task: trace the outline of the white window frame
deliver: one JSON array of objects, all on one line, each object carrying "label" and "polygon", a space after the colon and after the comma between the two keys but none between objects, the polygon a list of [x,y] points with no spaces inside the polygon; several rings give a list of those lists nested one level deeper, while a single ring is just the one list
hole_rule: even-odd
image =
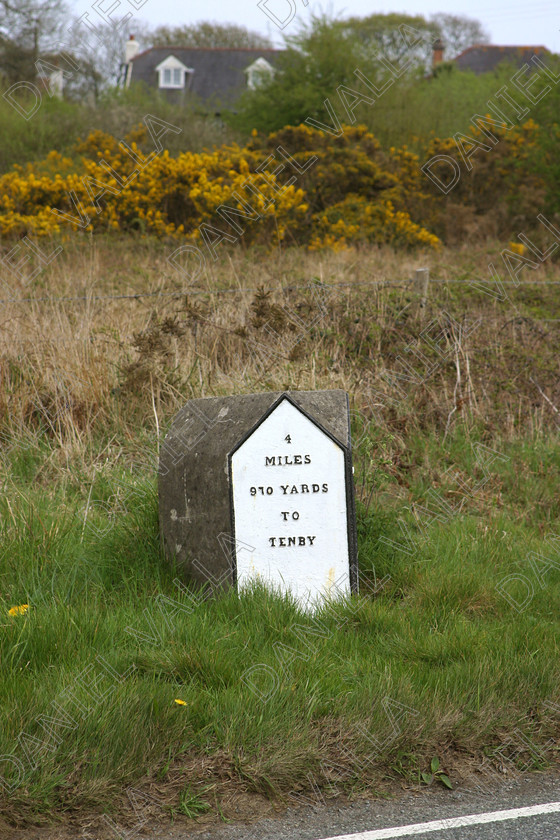
[{"label": "white window frame", "polygon": [[245,70],[247,77],[247,86],[250,90],[254,90],[273,77],[275,69],[266,59],[259,57]]},{"label": "white window frame", "polygon": [[[158,75],[158,89],[169,90],[178,90],[183,89],[188,86],[186,83],[186,77],[195,71],[191,68],[187,67],[174,56],[170,55],[155,68]],[[179,81],[176,80],[179,76]]]}]

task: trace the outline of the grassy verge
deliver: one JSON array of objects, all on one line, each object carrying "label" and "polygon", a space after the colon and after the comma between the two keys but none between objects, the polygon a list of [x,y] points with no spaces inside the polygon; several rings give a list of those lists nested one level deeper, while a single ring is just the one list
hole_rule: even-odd
[{"label": "grassy verge", "polygon": [[[209,279],[209,287],[237,288],[235,293],[162,302],[93,300],[134,275],[145,291],[175,291],[174,279],[162,272],[157,252],[144,245],[133,254],[125,248],[91,252],[88,275],[80,275],[77,263],[62,263],[48,290],[51,297],[86,294],[86,302],[7,303],[0,354],[3,399],[0,518],[0,752],[4,782],[2,817],[12,827],[87,812],[121,813],[123,788],[157,794],[169,814],[193,817],[212,811],[227,817],[231,792],[295,801],[341,793],[385,792],[396,779],[419,785],[462,782],[475,764],[491,768],[539,768],[555,763],[560,705],[558,507],[559,456],[554,412],[531,383],[556,401],[558,292],[546,285],[517,289],[514,305],[496,304],[467,285],[437,283],[425,321],[450,331],[455,323],[483,318],[479,331],[458,342],[431,378],[409,389],[397,405],[383,376],[419,332],[408,278],[414,260],[379,251],[310,258],[287,253],[274,260],[236,258]],[[314,620],[288,600],[258,590],[207,601],[177,586],[159,548],[155,470],[157,438],[185,398],[217,393],[291,387],[345,387],[353,398],[362,593],[350,603],[329,606]],[[290,320],[280,302],[303,314],[314,300],[308,289],[268,298],[240,290],[265,277],[272,287],[315,277],[339,286],[325,302],[329,314],[298,343],[305,352],[292,352]],[[246,344],[274,316],[282,352],[266,368]],[[477,257],[446,253],[431,272],[452,281]],[[350,285],[355,276],[395,282],[372,290]],[[465,385],[458,410],[458,366]],[[9,608],[28,603],[27,612],[10,616]]]}]

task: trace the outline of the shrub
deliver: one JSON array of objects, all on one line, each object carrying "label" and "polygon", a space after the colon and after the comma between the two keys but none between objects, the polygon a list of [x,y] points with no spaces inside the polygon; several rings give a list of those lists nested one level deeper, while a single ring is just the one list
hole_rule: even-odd
[{"label": "shrub", "polygon": [[[400,162],[409,159],[402,153],[386,156],[373,136],[363,128],[347,128],[340,138],[332,138],[315,129],[302,126],[287,129],[264,138],[255,136],[244,148],[232,143],[206,153],[183,152],[172,158],[168,151],[143,155],[138,144],[146,147],[146,129],[142,126],[126,137],[127,146],[101,131],[92,132],[85,142],[77,143],[70,158],[53,151],[41,162],[19,166],[0,178],[0,235],[5,236],[61,234],[77,225],[90,232],[118,230],[205,242],[212,255],[221,240],[232,241],[242,234],[246,243],[274,244],[289,239],[314,248],[355,241],[437,246],[440,241],[407,212],[413,181]],[[406,178],[400,184],[400,166]]]}]

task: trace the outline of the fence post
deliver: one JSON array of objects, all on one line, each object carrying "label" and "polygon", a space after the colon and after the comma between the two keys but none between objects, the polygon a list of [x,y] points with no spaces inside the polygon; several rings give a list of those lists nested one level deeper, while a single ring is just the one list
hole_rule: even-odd
[{"label": "fence post", "polygon": [[426,309],[428,293],[429,275],[429,269],[425,268],[415,270],[415,288],[417,296],[416,311],[417,316],[423,321]]}]

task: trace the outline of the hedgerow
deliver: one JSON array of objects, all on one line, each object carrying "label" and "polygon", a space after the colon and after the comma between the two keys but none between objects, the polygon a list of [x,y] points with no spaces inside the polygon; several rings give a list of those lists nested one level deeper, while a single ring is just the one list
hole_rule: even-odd
[{"label": "hedgerow", "polygon": [[[551,203],[547,198],[553,188],[546,176],[553,162],[538,125],[531,119],[523,125],[509,129],[494,122],[447,139],[431,138],[422,157],[405,147],[384,149],[364,126],[348,126],[336,135],[304,125],[286,128],[266,136],[255,133],[245,146],[233,144],[200,153],[184,152],[172,157],[162,144],[149,123],[139,126],[122,141],[100,131],[93,131],[85,141],[77,143],[67,157],[53,150],[42,161],[14,166],[12,171],[0,177],[0,236],[10,239],[30,235],[65,235],[78,227],[88,232],[131,231],[206,246],[215,257],[219,243],[242,241],[267,246],[287,242],[315,250],[325,248],[339,249],[359,243],[391,244],[397,247],[439,247],[442,241],[451,244],[472,236],[510,235],[512,224],[527,226]],[[448,194],[438,188],[421,167],[437,158],[461,176]],[[149,146],[148,132],[157,147],[148,154],[141,151]]]}]

